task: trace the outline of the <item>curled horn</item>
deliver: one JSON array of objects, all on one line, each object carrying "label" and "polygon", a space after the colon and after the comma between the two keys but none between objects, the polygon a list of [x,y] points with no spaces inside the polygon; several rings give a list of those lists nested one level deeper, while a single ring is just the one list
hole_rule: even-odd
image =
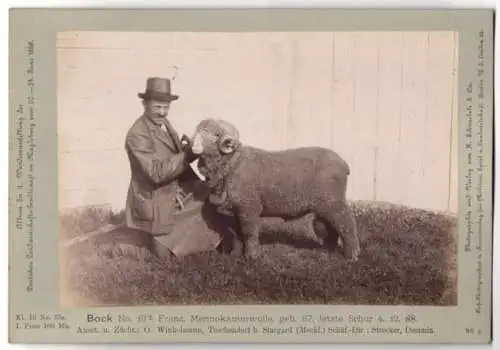
[{"label": "curled horn", "polygon": [[238,130],[238,129],[228,122],[223,120],[217,120],[217,121],[219,125],[224,131],[225,135],[230,135],[235,141],[239,141],[240,136]]},{"label": "curled horn", "polygon": [[219,147],[222,152],[226,154],[233,153],[240,143],[239,140],[239,132],[234,126],[227,122],[222,120],[217,121],[219,125],[223,130],[224,132],[219,141]]},{"label": "curled horn", "polygon": [[239,144],[239,141],[236,139],[231,135],[224,135],[220,138],[219,143],[219,148],[222,153],[227,154],[231,153],[235,151]]}]

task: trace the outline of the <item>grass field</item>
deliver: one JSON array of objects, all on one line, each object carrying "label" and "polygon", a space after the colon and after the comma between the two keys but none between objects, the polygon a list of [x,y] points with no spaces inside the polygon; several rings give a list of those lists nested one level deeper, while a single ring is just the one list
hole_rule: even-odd
[{"label": "grass field", "polygon": [[[362,256],[356,264],[347,263],[340,252],[327,252],[311,237],[303,237],[262,235],[263,245],[258,259],[252,263],[233,256],[212,252],[175,259],[160,260],[148,253],[147,249],[124,245],[97,243],[91,240],[61,249],[61,271],[63,283],[62,303],[69,305],[200,304],[238,304],[243,303],[260,304],[264,303],[283,304],[310,303],[333,304],[381,304],[456,305],[456,218],[441,214],[383,203],[353,202],[352,207],[355,212],[362,241]],[[101,208],[88,208],[61,216],[61,239],[66,240],[80,237],[108,223],[119,223],[123,215]],[[140,237],[124,238],[124,240],[141,241]]]}]

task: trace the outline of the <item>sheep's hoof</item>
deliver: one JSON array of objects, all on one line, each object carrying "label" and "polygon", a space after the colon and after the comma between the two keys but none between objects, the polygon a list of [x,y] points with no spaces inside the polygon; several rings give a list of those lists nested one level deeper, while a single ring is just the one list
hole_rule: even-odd
[{"label": "sheep's hoof", "polygon": [[359,259],[359,257],[349,257],[351,258],[347,258],[347,261],[350,263],[356,263]]},{"label": "sheep's hoof", "polygon": [[232,256],[238,256],[236,257],[244,256],[244,254],[242,248],[233,248],[233,249],[230,254]]},{"label": "sheep's hoof", "polygon": [[360,252],[358,251],[356,251],[350,254],[347,253],[346,256],[346,260],[351,263],[354,263],[358,261],[359,260],[359,256]]},{"label": "sheep's hoof", "polygon": [[242,256],[243,254],[243,247],[242,243],[238,240],[233,240],[232,243],[232,248],[230,254],[230,255],[237,256]]},{"label": "sheep's hoof", "polygon": [[251,253],[247,253],[246,256],[247,258],[252,259],[256,259],[258,255],[257,252],[253,252]]},{"label": "sheep's hoof", "polygon": [[258,254],[258,253],[257,249],[253,248],[255,249],[247,249],[244,254],[244,257],[247,259],[253,260],[257,258]]},{"label": "sheep's hoof", "polygon": [[251,266],[255,264],[258,260],[256,255],[253,255],[245,254],[240,258],[240,262],[241,261],[248,266]]},{"label": "sheep's hoof", "polygon": [[243,242],[243,248],[244,256],[247,258],[251,259],[255,259],[256,258],[258,254],[258,250],[259,246],[258,239],[254,239],[252,236],[252,238]]}]

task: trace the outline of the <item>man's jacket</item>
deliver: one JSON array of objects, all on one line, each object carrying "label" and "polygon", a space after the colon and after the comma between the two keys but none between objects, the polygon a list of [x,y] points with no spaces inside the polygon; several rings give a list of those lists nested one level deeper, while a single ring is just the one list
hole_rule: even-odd
[{"label": "man's jacket", "polygon": [[146,231],[154,235],[162,235],[170,233],[173,229],[176,206],[176,198],[179,188],[179,176],[187,170],[192,171],[186,159],[186,154],[182,151],[179,137],[167,121],[167,133],[145,116],[136,119],[126,136],[125,146],[130,164],[131,178],[126,201],[125,224],[131,228]]}]

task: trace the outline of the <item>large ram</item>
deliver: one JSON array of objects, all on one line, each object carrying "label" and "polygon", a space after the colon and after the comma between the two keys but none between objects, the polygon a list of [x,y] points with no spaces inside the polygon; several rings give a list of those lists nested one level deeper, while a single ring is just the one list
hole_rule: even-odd
[{"label": "large ram", "polygon": [[310,147],[271,152],[245,145],[240,142],[238,129],[226,121],[211,119],[205,119],[199,123],[192,138],[192,152],[199,156],[198,168],[211,190],[210,201],[218,206],[221,211],[237,216],[240,227],[244,251],[247,256],[254,256],[259,243],[259,217],[270,217],[294,218],[312,213],[324,224],[331,242],[337,242],[338,234],[342,240],[345,257],[351,261],[357,261],[360,253],[360,245],[354,216],[346,200],[346,193],[349,170],[347,163],[337,154],[330,150],[318,147]]}]

